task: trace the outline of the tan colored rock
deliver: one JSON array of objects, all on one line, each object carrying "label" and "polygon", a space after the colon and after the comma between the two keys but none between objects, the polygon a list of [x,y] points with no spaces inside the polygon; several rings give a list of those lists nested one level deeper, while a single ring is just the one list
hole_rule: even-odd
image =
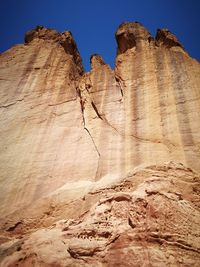
[{"label": "tan colored rock", "polygon": [[155,40],[156,38],[156,44],[159,46],[166,46],[167,48],[178,47],[182,48],[184,50],[183,46],[181,44],[178,40],[176,36],[173,34],[167,29],[158,29],[157,32]]},{"label": "tan colored rock", "polygon": [[[91,203],[91,209],[75,220],[68,220],[59,222],[46,229],[40,229],[30,235],[26,235],[11,242],[10,240],[6,242],[1,246],[2,266],[13,266],[18,263],[22,266],[53,266],[143,266],[198,266],[200,261],[200,239],[199,241],[200,200],[199,196],[194,188],[198,188],[200,184],[200,177],[190,169],[186,168],[181,164],[175,164],[171,162],[160,166],[154,165],[137,171],[122,182],[104,190],[96,191],[93,194],[98,196],[99,200],[94,204]],[[86,194],[82,204],[83,206],[87,198],[91,198],[90,194]]]},{"label": "tan colored rock", "polygon": [[159,29],[155,40],[140,23],[122,23],[116,33],[116,38],[118,45],[115,70],[113,70],[105,63],[100,55],[95,54],[91,56],[91,72],[84,73],[78,50],[70,32],[59,33],[54,30],[39,26],[25,35],[25,45],[17,45],[0,55],[0,120],[1,124],[0,153],[0,266],[160,266],[199,266],[200,197],[198,188],[200,181],[200,64],[189,56],[176,37],[166,29]]},{"label": "tan colored rock", "polygon": [[[5,216],[6,214],[11,213],[17,209],[22,209],[41,198],[51,193],[65,184],[66,180],[75,182],[82,179],[89,180],[94,174],[93,166],[96,161],[96,156],[90,136],[84,131],[79,97],[76,90],[80,67],[75,64],[74,58],[71,54],[71,49],[68,54],[57,41],[50,39],[45,40],[41,39],[33,39],[29,44],[13,47],[1,56],[1,111],[1,160],[0,164],[1,170],[1,214]],[[84,158],[90,159],[89,165],[85,165]],[[9,210],[6,203],[10,203]],[[82,152],[77,153],[80,148]],[[66,176],[70,173],[70,177]]]}]

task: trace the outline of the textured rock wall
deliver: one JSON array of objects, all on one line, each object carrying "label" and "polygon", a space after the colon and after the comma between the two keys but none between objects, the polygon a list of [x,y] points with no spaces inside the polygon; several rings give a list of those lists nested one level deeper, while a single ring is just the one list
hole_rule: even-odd
[{"label": "textured rock wall", "polygon": [[[129,134],[140,138],[134,147],[138,151],[135,165],[145,162],[157,161],[161,162],[168,159],[180,161],[198,170],[199,170],[199,135],[198,137],[199,121],[197,118],[199,115],[199,76],[199,65],[196,61],[189,58],[174,36],[168,35],[168,32],[164,30],[159,30],[155,42],[151,39],[146,31],[137,26],[135,30],[139,32],[136,41],[136,46],[117,56],[117,72],[124,82],[126,98],[127,116],[127,130]],[[122,30],[117,32],[116,36],[119,43],[121,39],[117,37],[123,35],[123,25]],[[171,44],[170,49],[169,48],[168,42]],[[127,32],[125,27],[125,33]]]},{"label": "textured rock wall", "polygon": [[[31,203],[41,197],[50,193],[63,185],[66,181],[76,181],[84,178],[89,180],[94,175],[92,166],[95,164],[95,158],[96,154],[94,150],[89,136],[84,130],[82,126],[82,119],[80,103],[77,93],[77,81],[80,76],[80,72],[81,66],[75,64],[74,57],[71,52],[65,51],[58,41],[53,39],[47,30],[44,34],[47,39],[35,38],[25,45],[16,46],[1,55],[1,132],[1,186],[2,190],[1,197],[1,213],[4,215],[11,212],[17,208],[21,208]],[[88,164],[85,164],[84,158],[88,158]],[[6,202],[10,204],[10,208],[8,210]],[[56,38],[61,38],[58,34]],[[79,51],[74,51],[77,55]]]},{"label": "textured rock wall", "polygon": [[79,53],[70,32],[58,33],[40,26],[25,35],[25,45],[17,45],[0,55],[0,119],[1,123],[0,154],[0,242],[0,261],[2,266],[112,266],[199,266],[199,226],[200,216],[199,211],[200,131],[200,65],[195,59],[191,59],[176,37],[166,29],[158,29],[155,40],[140,23],[125,23],[120,25],[116,33],[117,48],[116,66],[113,71],[97,54],[91,56],[91,72],[84,73]]}]

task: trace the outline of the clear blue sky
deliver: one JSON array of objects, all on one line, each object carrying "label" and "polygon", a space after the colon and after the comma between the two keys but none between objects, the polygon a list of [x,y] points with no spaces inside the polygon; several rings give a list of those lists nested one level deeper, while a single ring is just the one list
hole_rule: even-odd
[{"label": "clear blue sky", "polygon": [[116,44],[114,35],[117,28],[120,23],[126,21],[140,21],[154,36],[157,28],[167,28],[177,35],[177,36],[191,56],[200,60],[200,0],[105,0],[47,0],[0,0],[0,39],[0,52],[3,52],[15,44],[23,43],[24,37],[24,33],[38,25],[57,29],[59,31],[69,30],[72,32],[82,57],[85,69],[89,71],[89,59],[91,54],[96,53],[101,54],[105,61],[113,67],[116,53]]}]

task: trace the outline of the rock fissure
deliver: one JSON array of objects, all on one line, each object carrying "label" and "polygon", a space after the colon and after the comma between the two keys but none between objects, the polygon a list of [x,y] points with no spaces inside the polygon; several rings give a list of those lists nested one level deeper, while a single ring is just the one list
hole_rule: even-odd
[{"label": "rock fissure", "polygon": [[[110,127],[118,134],[124,138],[129,137],[133,138],[134,139],[138,140],[142,142],[146,142],[153,143],[161,144],[165,145],[169,150],[168,146],[169,145],[165,143],[160,140],[157,140],[144,138],[131,134],[126,135],[122,133],[115,127],[109,122],[108,121],[105,117],[104,115],[103,117],[103,121]],[[169,143],[174,147],[176,146],[172,143]]]},{"label": "rock fissure", "polygon": [[123,99],[124,94],[124,90],[122,85],[122,81],[117,75],[115,78],[118,85],[120,89],[120,92]]},{"label": "rock fissure", "polygon": [[92,100],[91,103],[91,104],[93,108],[99,119],[103,120],[99,112],[98,111],[97,107],[96,106]]},{"label": "rock fissure", "polygon": [[193,247],[185,241],[184,240],[180,240],[180,239],[176,241],[172,240],[170,240],[170,236],[163,236],[165,235],[158,236],[160,235],[150,233],[148,238],[150,242],[155,241],[153,242],[158,242],[160,244],[167,244],[172,246],[176,246],[186,250],[193,251],[199,253],[200,253],[200,250],[196,248]]},{"label": "rock fissure", "polygon": [[86,126],[84,126],[84,130],[86,130],[86,131],[90,137],[94,146],[95,149],[99,157],[100,157],[100,153],[93,138],[90,132]]},{"label": "rock fissure", "polygon": [[20,99],[18,99],[14,102],[6,104],[0,106],[0,108],[8,108],[18,103],[19,102],[24,101],[24,97]]},{"label": "rock fissure", "polygon": [[[83,123],[84,130],[87,132],[92,142],[96,152],[97,152],[98,156],[99,157],[100,157],[100,153],[94,140],[89,130],[86,126],[86,122],[84,112],[85,107],[84,106],[85,101],[83,100],[80,89],[78,87],[77,91],[80,101],[81,110]],[[94,104],[93,103],[94,107],[93,107],[95,111],[99,118],[99,116],[100,116]],[[98,170],[98,167],[97,168]]]},{"label": "rock fissure", "polygon": [[47,105],[50,106],[54,106],[63,105],[61,104],[67,103],[72,101],[76,101],[78,99],[76,97],[68,100],[67,100],[55,103],[51,103]]}]

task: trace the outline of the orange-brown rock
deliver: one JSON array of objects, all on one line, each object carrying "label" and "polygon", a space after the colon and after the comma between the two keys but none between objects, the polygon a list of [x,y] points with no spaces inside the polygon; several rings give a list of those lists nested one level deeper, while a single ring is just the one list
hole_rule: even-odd
[{"label": "orange-brown rock", "polygon": [[70,32],[61,33],[39,26],[25,35],[25,45],[17,45],[0,55],[0,120],[1,124],[0,153],[0,262],[1,266],[157,266],[199,266],[200,262],[200,198],[199,191],[200,175],[200,65],[196,60],[191,58],[176,37],[166,29],[158,29],[155,40],[140,23],[122,23],[116,33],[117,48],[116,66],[113,71],[98,54],[91,55],[91,72],[84,73],[79,52]]}]

